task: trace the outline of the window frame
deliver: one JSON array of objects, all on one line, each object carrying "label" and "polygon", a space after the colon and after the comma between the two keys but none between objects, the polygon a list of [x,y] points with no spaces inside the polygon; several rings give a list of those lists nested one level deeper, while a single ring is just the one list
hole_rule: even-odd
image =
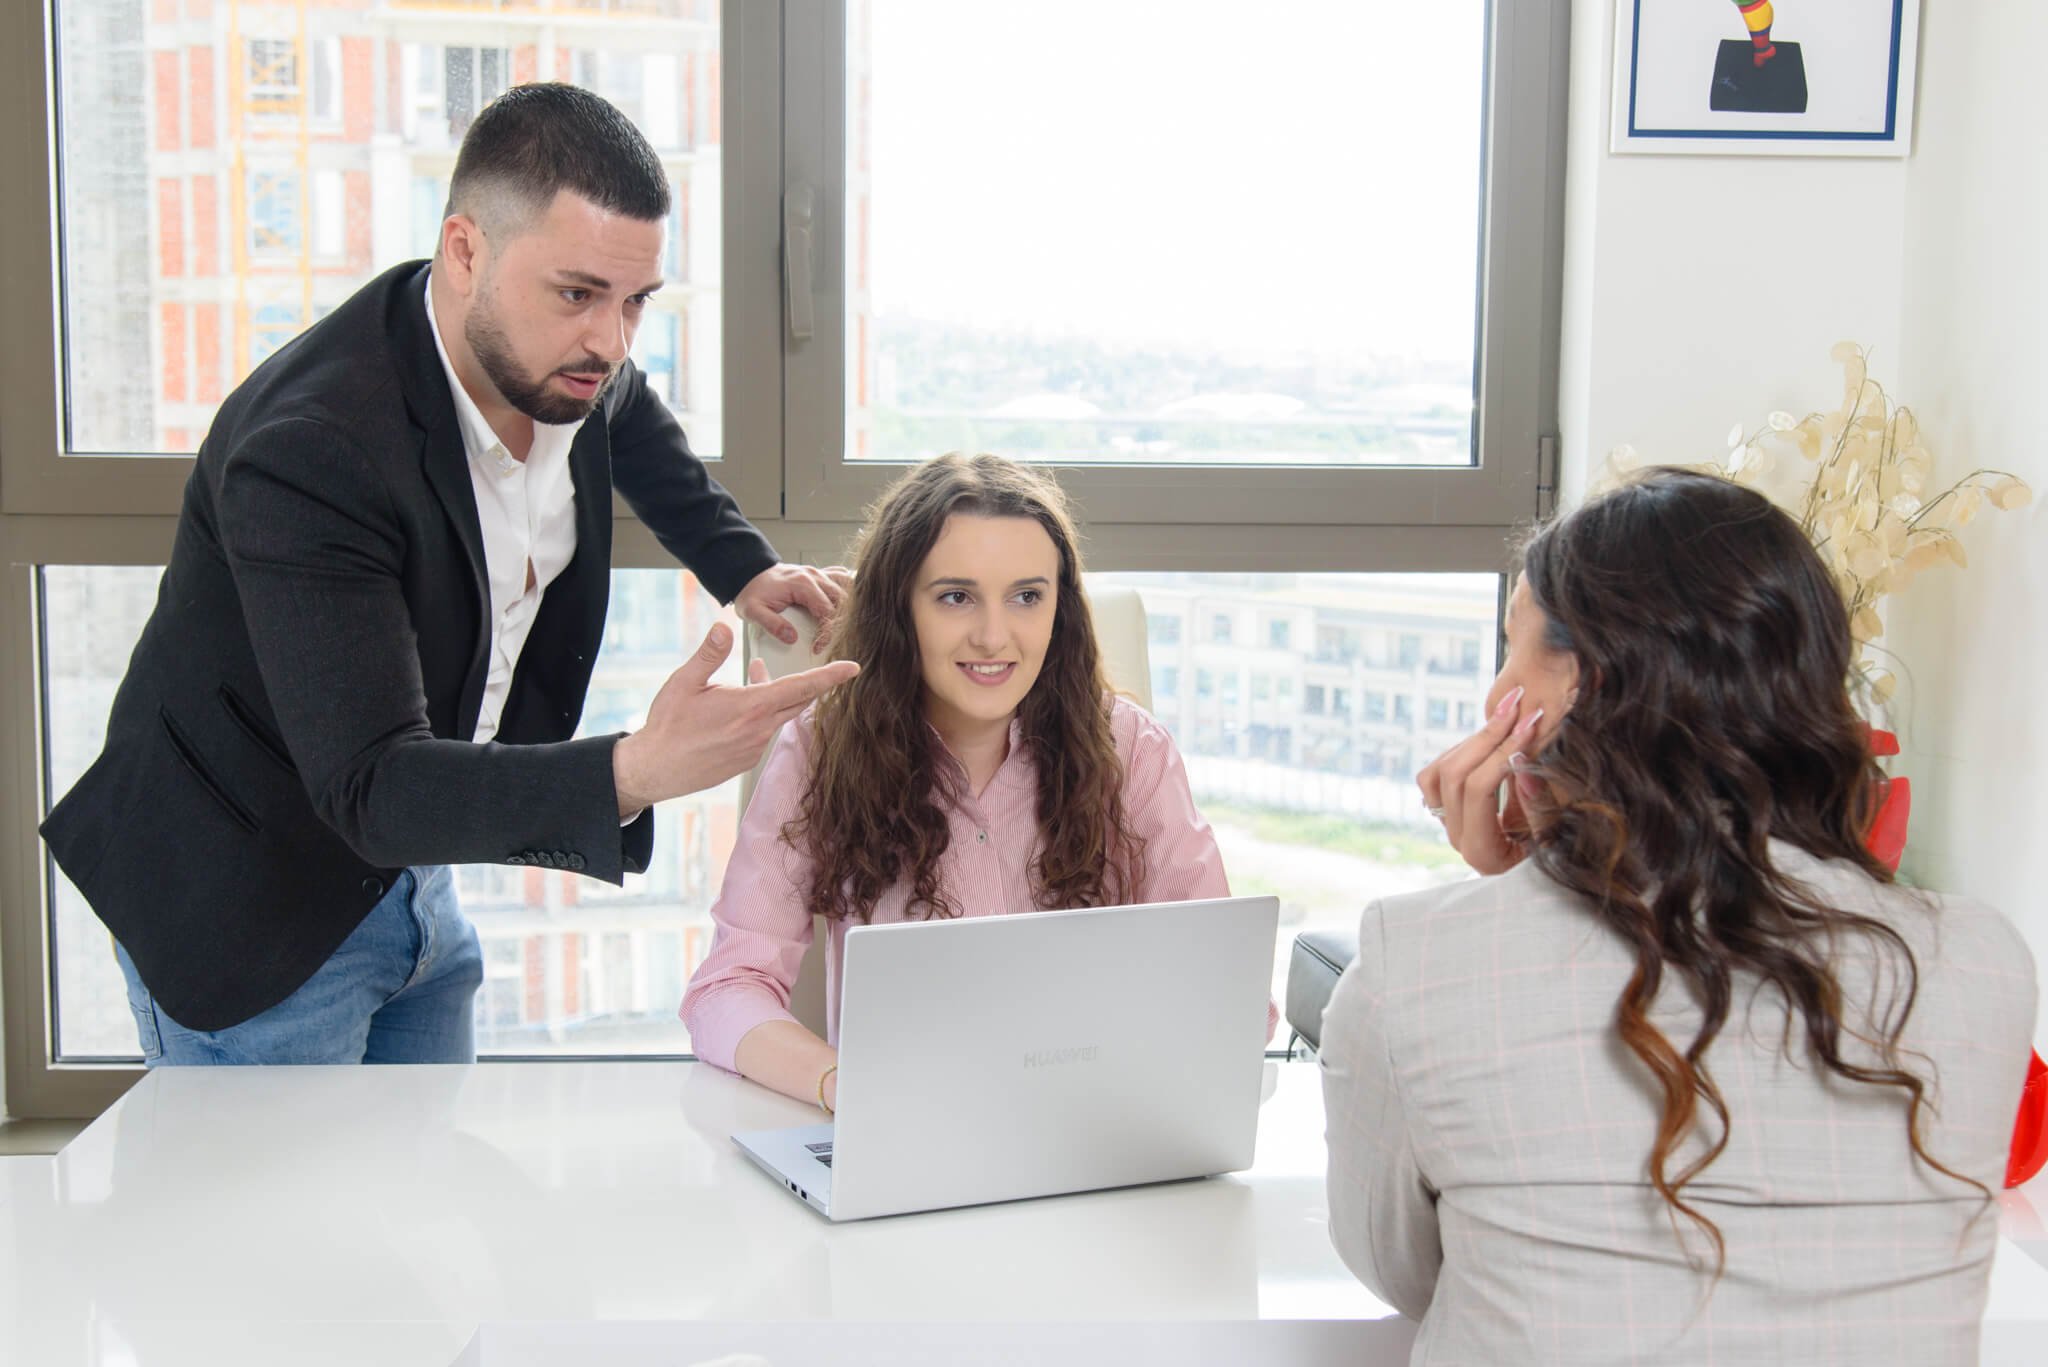
[{"label": "window frame", "polygon": [[[1091,570],[1503,571],[1505,531],[1546,508],[1554,476],[1569,0],[1490,1],[1487,22],[1492,43],[1482,160],[1488,180],[1481,237],[1479,465],[1470,469],[1201,471],[1176,467],[1059,469],[1084,521]],[[8,1113],[22,1117],[92,1116],[142,1076],[131,1064],[53,1063],[47,860],[36,830],[42,808],[41,670],[32,573],[38,564],[162,565],[171,546],[190,456],[66,453],[55,70],[56,0],[0,7],[0,166],[14,172],[15,193],[0,201],[0,377],[0,693],[0,1018]],[[848,466],[837,458],[843,394],[843,254],[834,235],[844,158],[825,154],[825,112],[843,110],[845,0],[722,6],[720,120],[723,455],[710,468],[788,560],[840,562],[866,500],[901,466]],[[785,188],[807,178],[816,193],[814,295],[816,343],[791,345],[782,261]],[[621,502],[614,507],[614,566],[667,567],[674,562]],[[1190,707],[1196,680],[1179,681]]]},{"label": "window frame", "polygon": [[[1553,457],[1543,442],[1556,431],[1556,378],[1562,249],[1563,127],[1570,0],[1485,0],[1489,42],[1481,139],[1482,187],[1475,354],[1475,464],[1468,467],[1052,466],[1091,523],[1184,526],[1212,524],[1303,527],[1486,527],[1498,536],[1532,515]],[[846,289],[843,249],[847,194],[845,145],[847,0],[787,0],[785,189],[800,224],[801,205],[809,203],[809,297],[787,299],[789,313],[807,304],[815,323],[807,340],[785,328],[785,517],[796,521],[853,519],[905,467],[896,462],[844,460]],[[1414,569],[1477,568],[1427,552]]]}]

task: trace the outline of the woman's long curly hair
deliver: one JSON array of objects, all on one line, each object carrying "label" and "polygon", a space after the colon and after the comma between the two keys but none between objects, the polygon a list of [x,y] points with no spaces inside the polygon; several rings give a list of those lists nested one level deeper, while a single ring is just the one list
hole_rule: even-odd
[{"label": "woman's long curly hair", "polygon": [[[1916,997],[1918,966],[1902,936],[1878,920],[1817,902],[1809,889],[1774,868],[1766,843],[1775,838],[1889,884],[1893,875],[1865,846],[1885,782],[1847,688],[1853,647],[1842,596],[1800,527],[1760,494],[1713,477],[1658,469],[1538,530],[1522,550],[1530,598],[1547,619],[1545,644],[1578,660],[1577,696],[1532,769],[1548,786],[1532,812],[1532,859],[1554,881],[1581,894],[1634,954],[1634,969],[1615,1009],[1619,1036],[1662,1089],[1661,1120],[1647,1166],[1656,1192],[1712,1239],[1717,1278],[1726,1254],[1719,1228],[1680,1193],[1726,1149],[1731,1119],[1705,1058],[1728,1018],[1738,975],[1783,993],[1790,1033],[1800,1021],[1809,1055],[1840,1077],[1899,1091],[1912,1152],[1934,1169],[1990,1193],[1932,1158],[1921,1143],[1928,1084],[1906,1066],[1899,1042]],[[1673,974],[1703,1012],[1699,1031],[1680,1047],[1649,1020],[1667,973]],[[1880,966],[1867,1007],[1847,1010],[1835,966],[1840,948],[1861,939]],[[1669,1165],[1705,1107],[1719,1120],[1719,1138],[1675,1174]]]},{"label": "woman's long curly hair", "polygon": [[1021,744],[1030,748],[1038,771],[1037,816],[1043,840],[1031,871],[1035,899],[1043,909],[1110,905],[1129,900],[1142,878],[1143,840],[1130,828],[1122,802],[1123,771],[1111,730],[1111,700],[1085,592],[1077,537],[1063,494],[1051,478],[996,456],[949,453],[915,468],[884,493],[870,511],[856,548],[857,575],[835,631],[834,656],[858,661],[860,674],[819,701],[813,716],[812,772],[797,817],[784,828],[785,841],[810,853],[815,871],[806,894],[812,913],[867,922],[881,896],[901,882],[910,885],[909,914],[943,918],[959,914],[939,874],[949,840],[947,808],[964,777],[927,718],[911,598],[922,564],[954,515],[1027,518],[1042,526],[1060,554],[1054,623],[1041,673],[1019,707]]}]

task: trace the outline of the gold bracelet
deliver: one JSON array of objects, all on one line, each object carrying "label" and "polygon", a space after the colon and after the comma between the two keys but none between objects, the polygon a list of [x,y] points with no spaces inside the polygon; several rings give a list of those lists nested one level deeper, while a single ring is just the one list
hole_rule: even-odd
[{"label": "gold bracelet", "polygon": [[821,1110],[830,1115],[835,1114],[834,1108],[825,1101],[825,1088],[827,1082],[837,1070],[838,1065],[835,1063],[827,1068],[820,1076],[817,1086],[817,1103]]}]

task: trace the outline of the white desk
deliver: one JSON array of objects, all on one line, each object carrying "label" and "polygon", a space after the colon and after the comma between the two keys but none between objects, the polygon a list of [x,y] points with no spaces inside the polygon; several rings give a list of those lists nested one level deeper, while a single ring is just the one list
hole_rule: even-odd
[{"label": "white desk", "polygon": [[[1352,1279],[1331,1250],[1324,1225],[1320,1097],[1313,1065],[1283,1064],[1263,1113],[1255,1170],[1234,1177],[832,1226],[749,1164],[729,1141],[730,1131],[815,1122],[816,1111],[706,1066],[683,1064],[510,1064],[460,1067],[156,1070],[59,1155],[0,1170],[0,1359],[43,1367],[215,1367],[305,1361],[447,1367],[481,1323],[496,1321],[1066,1320],[1361,1319],[1391,1314]],[[1399,1340],[1388,1361],[1405,1361],[1408,1325],[1382,1325]]]},{"label": "white desk", "polygon": [[[892,1322],[1001,1322],[1018,1346],[1058,1338],[1057,1322],[1125,1321],[1088,1336],[1128,1362],[1195,1362],[1186,1345],[1264,1331],[1310,1350],[1313,1326],[1170,1327],[1157,1321],[1373,1320],[1390,1314],[1337,1261],[1325,1232],[1320,1094],[1312,1064],[1282,1064],[1262,1113],[1256,1167],[1235,1177],[831,1226],[750,1165],[728,1141],[731,1130],[810,1122],[816,1112],[705,1066],[678,1064],[531,1064],[409,1068],[158,1070],[55,1158],[0,1161],[0,1362],[47,1367],[237,1367],[291,1363],[445,1367],[454,1361],[685,1366],[712,1338],[677,1321],[757,1322],[778,1347],[774,1367],[816,1360],[797,1350],[829,1320],[869,1322],[849,1335],[887,1346]],[[2038,1364],[2048,1337],[2048,1245],[2032,1212],[2048,1212],[2048,1184],[2007,1204],[1984,1361]],[[1343,1326],[1356,1365],[1405,1362],[1413,1326],[1392,1320]],[[500,1338],[495,1357],[469,1346],[481,1325]]]}]

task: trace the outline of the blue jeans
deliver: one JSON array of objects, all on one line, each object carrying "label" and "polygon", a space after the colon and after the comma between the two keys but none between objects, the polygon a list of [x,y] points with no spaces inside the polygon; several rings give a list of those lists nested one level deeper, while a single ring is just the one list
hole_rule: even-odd
[{"label": "blue jeans", "polygon": [[484,973],[477,933],[461,912],[448,866],[424,866],[404,870],[366,918],[306,983],[282,1002],[238,1025],[211,1032],[190,1030],[173,1021],[143,985],[124,948],[115,945],[147,1065],[340,1064],[373,1063],[468,1063],[475,1059],[473,1002]]}]

